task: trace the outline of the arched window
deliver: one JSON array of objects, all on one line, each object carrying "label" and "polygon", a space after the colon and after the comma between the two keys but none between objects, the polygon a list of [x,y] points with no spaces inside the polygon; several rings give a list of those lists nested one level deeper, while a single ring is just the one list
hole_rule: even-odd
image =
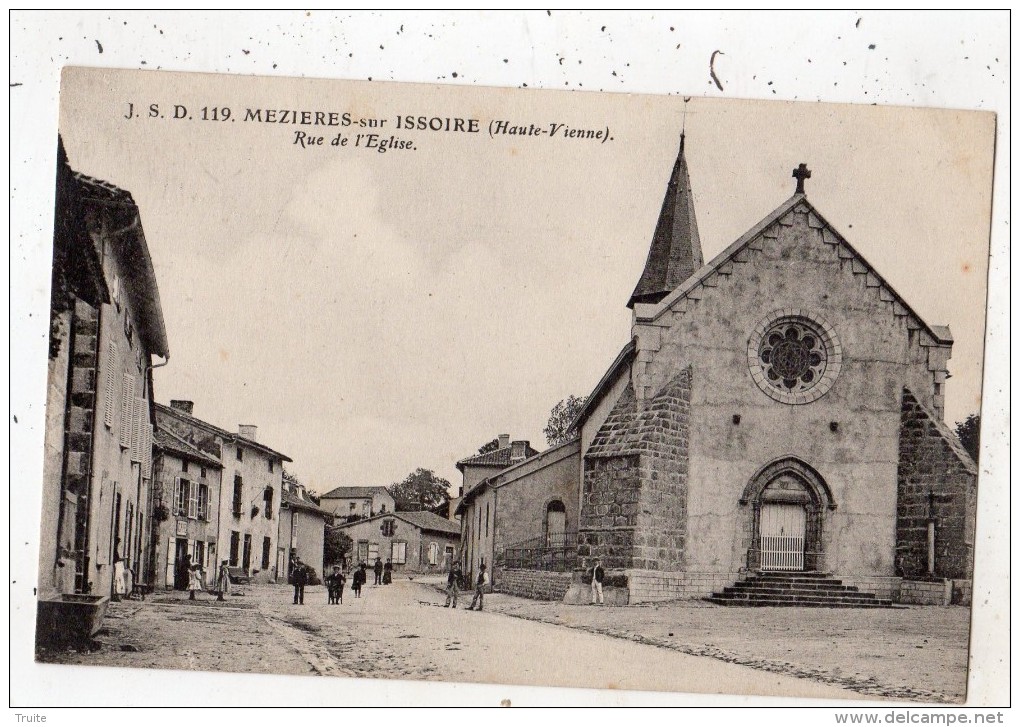
[{"label": "arched window", "polygon": [[547,504],[545,519],[545,534],[547,545],[551,547],[561,546],[565,544],[566,530],[566,514],[565,507],[562,501],[558,500],[554,500]]}]

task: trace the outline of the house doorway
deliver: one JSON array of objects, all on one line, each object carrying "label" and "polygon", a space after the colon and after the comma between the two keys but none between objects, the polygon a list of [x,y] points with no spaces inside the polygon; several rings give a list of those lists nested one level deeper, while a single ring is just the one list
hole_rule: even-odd
[{"label": "house doorway", "polygon": [[174,581],[173,586],[175,590],[187,590],[188,584],[188,541],[183,538],[177,538],[175,545],[175,560]]},{"label": "house doorway", "polygon": [[559,500],[553,500],[547,505],[546,520],[546,547],[563,547],[565,543],[566,533],[566,511],[563,502]]}]

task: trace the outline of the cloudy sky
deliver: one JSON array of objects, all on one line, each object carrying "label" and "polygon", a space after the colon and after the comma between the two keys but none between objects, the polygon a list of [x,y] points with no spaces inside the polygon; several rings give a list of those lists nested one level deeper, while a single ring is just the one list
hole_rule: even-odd
[{"label": "cloudy sky", "polygon": [[[454,463],[502,431],[544,447],[542,429],[553,404],[570,394],[587,394],[629,336],[630,314],[625,305],[643,265],[683,124],[704,255],[711,258],[793,193],[792,167],[804,161],[812,168],[807,196],[929,323],[950,325],[956,339],[947,396],[948,422],[978,411],[988,242],[993,120],[990,114],[881,107],[694,99],[685,108],[681,98],[94,70],[64,72],[60,127],[73,168],[128,189],[138,204],[157,275],[171,351],[169,366],[156,370],[156,399],[191,398],[197,416],[224,427],[256,423],[260,440],[294,458],[293,471],[318,492],[343,484],[389,484],[422,465],[460,484]],[[242,121],[247,107],[350,112],[356,117],[388,119],[384,132],[414,143],[415,150],[302,149],[292,143],[297,127]],[[488,137],[491,120],[610,130],[607,143],[558,138]],[[395,130],[396,115],[480,118],[480,134]],[[192,120],[124,118],[130,101],[138,114],[154,102],[169,116],[175,103],[188,107]],[[231,122],[198,121],[202,106],[232,109]]]}]

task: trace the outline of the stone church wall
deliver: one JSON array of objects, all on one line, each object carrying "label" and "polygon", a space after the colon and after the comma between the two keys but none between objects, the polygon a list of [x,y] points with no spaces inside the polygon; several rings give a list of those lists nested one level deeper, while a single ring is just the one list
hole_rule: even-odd
[{"label": "stone church wall", "polygon": [[515,569],[505,569],[499,571],[499,576],[494,588],[497,592],[505,593],[521,597],[539,600],[554,601],[562,601],[571,583],[573,573],[568,573]]},{"label": "stone church wall", "polygon": [[682,568],[686,544],[687,452],[689,438],[691,371],[687,369],[678,373],[660,395],[640,407],[628,387],[597,434],[585,459],[578,540],[580,558],[601,557],[607,569],[644,569],[658,571],[677,571]]},{"label": "stone church wall", "polygon": [[975,521],[977,468],[953,434],[925,408],[909,390],[903,390],[900,442],[900,465],[898,469],[897,536],[897,572],[905,578],[920,578],[928,575],[928,524],[930,520],[935,522],[935,578],[971,579]]},{"label": "stone church wall", "polygon": [[[652,317],[636,319],[637,352],[631,380],[638,399],[655,397],[683,368],[694,368],[688,448],[690,491],[686,499],[684,571],[728,574],[745,566],[752,535],[753,506],[739,502],[742,491],[761,468],[784,457],[794,456],[814,467],[829,486],[836,509],[826,510],[821,525],[822,568],[846,576],[889,578],[894,576],[900,391],[908,385],[933,406],[935,376],[929,350],[920,345],[924,334],[846,246],[839,242],[807,208],[792,210],[762,230],[745,248],[688,294]],[[774,311],[796,311],[833,330],[840,346],[841,369],[828,392],[813,401],[786,404],[767,395],[756,383],[749,368],[748,336]]]}]

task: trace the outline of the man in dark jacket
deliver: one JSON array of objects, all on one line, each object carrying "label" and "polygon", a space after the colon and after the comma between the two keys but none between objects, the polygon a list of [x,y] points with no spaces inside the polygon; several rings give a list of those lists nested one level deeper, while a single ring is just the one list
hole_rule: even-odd
[{"label": "man in dark jacket", "polygon": [[373,569],[375,577],[374,585],[381,585],[382,581],[383,565],[381,559],[377,557],[373,566]]},{"label": "man in dark jacket", "polygon": [[600,559],[595,559],[591,573],[592,577],[591,586],[591,602],[593,605],[598,604],[604,604],[603,588],[603,584],[605,573]]},{"label": "man in dark jacket", "polygon": [[489,582],[485,564],[484,563],[479,566],[479,573],[476,580],[474,596],[471,605],[467,610],[475,610],[475,605],[477,602],[477,610],[482,611],[484,591]]},{"label": "man in dark jacket", "polygon": [[304,590],[308,580],[308,573],[304,564],[297,558],[295,558],[294,567],[292,574],[292,580],[294,588],[294,605],[303,605]]},{"label": "man in dark jacket", "polygon": [[454,561],[449,572],[446,590],[447,597],[446,602],[444,607],[450,607],[452,602],[452,607],[456,609],[460,584],[463,578],[463,572],[460,567],[459,561]]}]

